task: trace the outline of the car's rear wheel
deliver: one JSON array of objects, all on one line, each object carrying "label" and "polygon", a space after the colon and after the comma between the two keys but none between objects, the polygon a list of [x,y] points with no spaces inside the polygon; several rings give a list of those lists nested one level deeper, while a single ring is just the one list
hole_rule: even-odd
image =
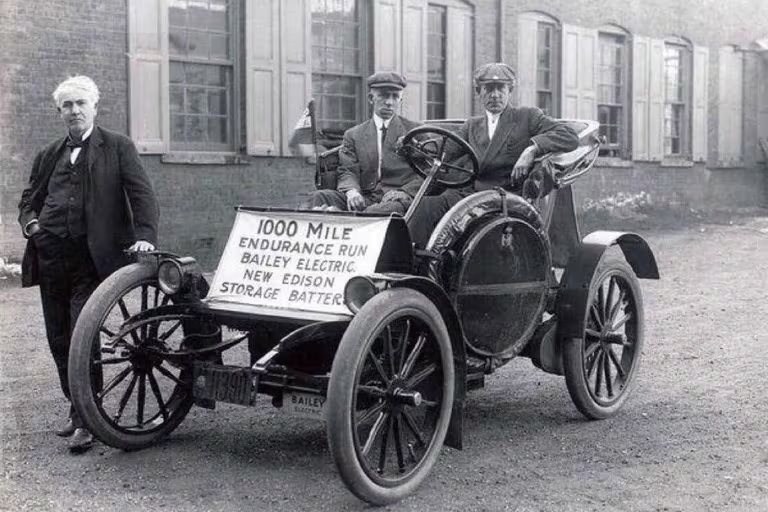
[{"label": "car's rear wheel", "polygon": [[580,412],[590,419],[603,419],[614,415],[622,406],[634,387],[640,363],[643,346],[643,303],[639,282],[633,270],[622,258],[608,257],[603,260],[591,281],[586,310],[584,314],[584,330],[581,337],[564,340],[563,355],[565,379],[571,398]]}]

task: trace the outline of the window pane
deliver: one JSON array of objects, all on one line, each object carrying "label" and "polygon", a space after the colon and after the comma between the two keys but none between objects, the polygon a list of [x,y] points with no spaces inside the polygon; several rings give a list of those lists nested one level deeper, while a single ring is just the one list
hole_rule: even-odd
[{"label": "window pane", "polygon": [[362,50],[362,28],[357,0],[313,0],[311,3],[313,92],[318,104],[317,117],[319,127],[327,129],[345,129],[356,124],[362,116],[360,98],[362,94],[363,55]]},{"label": "window pane", "polygon": [[684,156],[689,154],[687,125],[688,121],[688,108],[690,84],[686,83],[687,70],[690,69],[690,63],[691,53],[689,48],[681,44],[667,43],[664,49],[664,82],[665,99],[664,122],[664,151],[666,155],[674,155]]},{"label": "window pane", "polygon": [[226,118],[208,118],[208,128],[207,132],[209,142],[225,144],[227,140],[227,136],[226,132],[227,128]]},{"label": "window pane", "polygon": [[447,24],[446,17],[446,8],[442,6],[429,5],[428,9],[427,58],[428,69],[427,84],[427,118],[432,119],[445,118],[446,46],[446,28]]},{"label": "window pane", "polygon": [[169,0],[169,39],[170,61],[171,149],[212,150],[229,150],[235,145],[232,136],[234,118],[232,105],[234,62],[232,62],[232,13],[231,0]]},{"label": "window pane", "polygon": [[626,121],[623,115],[624,109],[627,102],[627,91],[625,87],[627,43],[625,37],[619,34],[600,32],[598,38],[601,58],[599,66],[598,79],[598,117],[600,124],[601,156],[620,156],[624,153],[623,149],[626,127]]}]

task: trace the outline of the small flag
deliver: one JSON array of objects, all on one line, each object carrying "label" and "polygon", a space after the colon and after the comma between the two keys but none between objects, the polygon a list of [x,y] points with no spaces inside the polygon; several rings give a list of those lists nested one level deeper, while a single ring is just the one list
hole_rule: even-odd
[{"label": "small flag", "polygon": [[296,123],[289,139],[289,149],[294,156],[308,157],[315,156],[316,152],[314,125],[314,100],[312,99],[304,110]]}]

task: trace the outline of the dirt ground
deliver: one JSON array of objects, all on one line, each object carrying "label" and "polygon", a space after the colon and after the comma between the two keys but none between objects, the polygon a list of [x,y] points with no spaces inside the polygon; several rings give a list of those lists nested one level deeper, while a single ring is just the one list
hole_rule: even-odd
[{"label": "dirt ground", "polygon": [[[646,342],[638,387],[622,411],[611,420],[586,422],[571,403],[563,379],[536,370],[527,359],[515,360],[488,378],[484,389],[471,393],[466,408],[464,451],[445,448],[434,471],[414,496],[383,511],[768,511],[768,299],[768,216],[755,216],[718,224],[697,224],[684,229],[644,232],[656,254],[663,279],[643,282],[646,313]],[[45,340],[37,288],[22,290],[7,280],[0,287],[0,510],[122,510],[189,510],[320,511],[363,510],[368,508],[345,489],[330,458],[323,423],[291,419],[264,402],[252,409],[219,404],[216,411],[195,408],[175,433],[155,447],[129,454],[98,444],[85,455],[71,456],[53,430],[66,412]]]}]

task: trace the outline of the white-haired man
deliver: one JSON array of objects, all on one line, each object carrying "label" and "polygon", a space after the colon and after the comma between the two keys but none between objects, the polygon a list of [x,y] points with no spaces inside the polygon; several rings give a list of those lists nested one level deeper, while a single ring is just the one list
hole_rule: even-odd
[{"label": "white-haired man", "polygon": [[[132,141],[127,137],[94,125],[100,93],[93,80],[85,76],[75,76],[64,81],[53,91],[53,99],[67,130],[67,134],[51,143],[35,157],[28,185],[21,195],[19,220],[24,235],[28,240],[22,266],[22,286],[27,287],[39,284],[47,337],[64,395],[70,400],[67,366],[71,334],[80,311],[92,292],[105,277],[128,262],[125,250],[142,251],[153,250],[156,242],[159,213],[155,194]],[[68,438],[71,452],[83,452],[92,446],[93,438],[70,403],[69,420],[55,433]]]}]

